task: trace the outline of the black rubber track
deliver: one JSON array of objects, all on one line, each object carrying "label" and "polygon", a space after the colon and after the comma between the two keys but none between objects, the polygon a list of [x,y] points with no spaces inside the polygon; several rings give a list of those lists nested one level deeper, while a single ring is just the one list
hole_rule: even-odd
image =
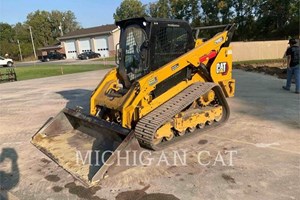
[{"label": "black rubber track", "polygon": [[[155,150],[159,150],[190,136],[195,135],[196,132],[202,132],[209,129],[216,127],[223,124],[228,120],[229,116],[229,108],[225,97],[219,85],[209,82],[200,82],[192,85],[185,89],[177,95],[165,103],[142,118],[137,124],[135,128],[135,134],[141,146],[146,148]],[[157,145],[153,145],[153,139],[156,132],[162,125],[171,119],[198,98],[206,93],[212,89],[215,93],[219,103],[223,108],[223,115],[221,120],[209,126],[205,126],[205,128],[200,130],[193,133],[188,133],[183,136],[179,136],[175,137],[170,141],[164,141]]]}]

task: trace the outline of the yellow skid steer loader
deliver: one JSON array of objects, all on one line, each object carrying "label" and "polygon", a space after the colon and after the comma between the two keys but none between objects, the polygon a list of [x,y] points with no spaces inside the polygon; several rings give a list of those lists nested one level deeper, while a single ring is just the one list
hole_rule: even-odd
[{"label": "yellow skid steer loader", "polygon": [[190,26],[186,21],[148,18],[132,18],[115,23],[121,28],[120,40],[116,57],[117,67],[108,72],[92,94],[90,100],[90,115],[83,114],[80,110],[67,108],[63,109],[56,117],[50,118],[38,132],[32,137],[32,143],[43,152],[74,176],[83,182],[91,185],[104,178],[115,175],[128,168],[120,158],[127,155],[129,159],[137,159],[133,155],[128,156],[128,151],[137,152],[141,151],[141,147],[154,150],[159,150],[189,136],[194,138],[196,133],[222,124],[229,118],[229,109],[226,98],[234,95],[235,87],[235,81],[232,77],[232,51],[229,46],[235,29],[235,25],[225,25],[223,30],[207,40],[198,39],[198,30],[195,38]]}]

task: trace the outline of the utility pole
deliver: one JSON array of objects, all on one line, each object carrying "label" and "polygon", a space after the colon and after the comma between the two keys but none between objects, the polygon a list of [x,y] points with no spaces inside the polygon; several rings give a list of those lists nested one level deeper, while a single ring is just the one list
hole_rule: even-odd
[{"label": "utility pole", "polygon": [[33,49],[34,55],[36,60],[36,58],[37,58],[34,44],[32,33],[31,26],[29,26],[29,27],[31,38]]},{"label": "utility pole", "polygon": [[20,45],[19,40],[17,40],[18,45],[20,54],[20,60],[23,61],[23,59]]},{"label": "utility pole", "polygon": [[61,36],[62,38],[63,34],[62,23],[60,21],[60,26],[59,27]]}]

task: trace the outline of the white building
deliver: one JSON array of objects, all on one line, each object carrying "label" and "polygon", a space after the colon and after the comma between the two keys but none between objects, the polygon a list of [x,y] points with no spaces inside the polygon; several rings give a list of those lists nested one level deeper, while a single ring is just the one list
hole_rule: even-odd
[{"label": "white building", "polygon": [[59,38],[61,44],[64,48],[67,59],[76,59],[78,55],[84,52],[91,51],[98,53],[100,53],[101,57],[106,57],[115,55],[115,49],[116,45],[119,41],[120,31],[118,27],[113,24],[109,24],[111,25],[106,25],[77,30],[66,34]]}]

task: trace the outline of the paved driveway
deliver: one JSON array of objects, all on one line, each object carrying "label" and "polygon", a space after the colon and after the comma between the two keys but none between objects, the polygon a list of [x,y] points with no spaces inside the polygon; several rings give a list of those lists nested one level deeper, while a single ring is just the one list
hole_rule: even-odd
[{"label": "paved driveway", "polygon": [[[88,102],[91,92],[108,70],[97,71],[2,84],[0,88],[1,105],[0,110],[0,150],[1,154],[0,167],[1,187],[7,190],[1,190],[2,196],[8,196],[12,199],[83,199],[138,199],[180,199],[185,200],[214,199],[242,199],[246,200],[259,199],[300,199],[299,163],[300,157],[299,112],[299,95],[281,90],[284,81],[271,76],[235,70],[234,75],[237,81],[236,97],[229,99],[231,110],[231,117],[228,123],[221,128],[201,134],[180,144],[169,148],[164,151],[167,158],[172,158],[172,153],[176,150],[185,151],[187,165],[169,166],[166,163],[158,166],[154,164],[146,167],[135,167],[122,173],[118,176],[104,180],[99,186],[87,189],[33,146],[30,142],[31,137],[46,120],[57,113],[65,106],[72,107],[79,105],[88,110]],[[153,152],[154,159],[160,158],[162,152]],[[202,166],[199,162],[199,152],[204,152],[201,158]]]}]

